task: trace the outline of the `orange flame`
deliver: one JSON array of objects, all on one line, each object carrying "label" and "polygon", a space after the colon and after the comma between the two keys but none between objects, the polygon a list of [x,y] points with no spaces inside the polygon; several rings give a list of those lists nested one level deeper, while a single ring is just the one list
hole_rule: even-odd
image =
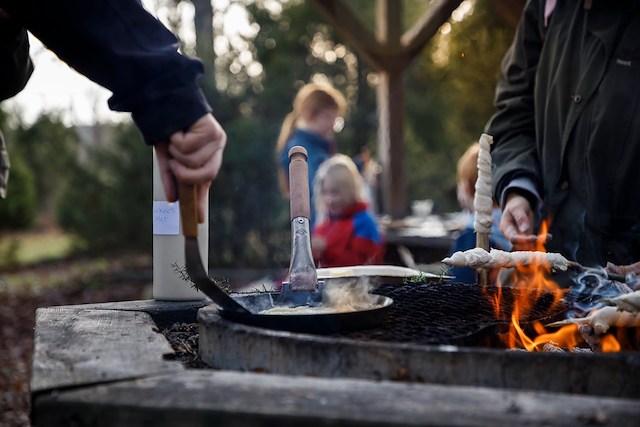
[{"label": "orange flame", "polygon": [[618,352],[621,350],[621,346],[617,339],[611,334],[606,334],[601,340],[601,352]]},{"label": "orange flame", "polygon": [[[551,298],[551,301],[544,301],[548,306],[547,312],[551,312],[561,304],[561,300],[567,290],[560,288],[557,283],[550,278],[550,266],[545,263],[533,262],[528,265],[517,265],[513,274],[511,286],[518,290],[514,300],[510,320],[509,332],[500,336],[508,348],[524,348],[528,351],[542,351],[545,344],[549,343],[560,348],[572,350],[580,344],[583,340],[577,325],[567,325],[554,332],[550,332],[539,322],[534,323],[531,333],[534,337],[529,337],[521,325],[521,321],[535,309],[541,298]],[[506,313],[501,313],[502,302],[504,295],[500,281],[498,280],[495,294],[490,296],[496,319],[506,319]],[[620,350],[621,346],[613,335],[608,334],[602,338],[600,343],[603,352],[608,351],[615,352]],[[541,227],[540,238],[527,249],[541,252],[545,252],[545,242],[548,229],[548,222],[544,221]]]}]

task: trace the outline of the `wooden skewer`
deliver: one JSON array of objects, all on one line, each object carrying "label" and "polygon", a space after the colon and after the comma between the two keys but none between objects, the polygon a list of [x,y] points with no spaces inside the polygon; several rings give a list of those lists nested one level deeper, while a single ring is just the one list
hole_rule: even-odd
[{"label": "wooden skewer", "polygon": [[[482,248],[486,251],[490,251],[489,237],[489,233],[477,232],[476,235],[476,247]],[[488,276],[489,270],[486,268],[478,268],[477,271],[478,281],[482,287],[486,287],[488,284]]]}]

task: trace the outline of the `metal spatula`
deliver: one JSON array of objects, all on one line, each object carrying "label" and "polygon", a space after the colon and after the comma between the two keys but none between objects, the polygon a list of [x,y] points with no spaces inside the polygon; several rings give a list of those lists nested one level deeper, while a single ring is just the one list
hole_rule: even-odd
[{"label": "metal spatula", "polygon": [[193,185],[179,184],[179,192],[180,212],[182,225],[182,229],[185,240],[185,256],[186,270],[195,286],[224,310],[247,314],[251,312],[240,304],[219,287],[209,277],[204,268],[198,244],[198,228],[195,187]]}]

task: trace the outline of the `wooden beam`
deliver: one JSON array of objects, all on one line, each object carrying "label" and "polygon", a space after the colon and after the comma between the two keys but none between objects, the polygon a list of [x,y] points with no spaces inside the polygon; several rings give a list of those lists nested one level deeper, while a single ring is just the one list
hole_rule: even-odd
[{"label": "wooden beam", "polygon": [[462,0],[436,0],[431,2],[427,10],[420,20],[402,36],[402,43],[403,51],[409,53],[413,58],[428,42],[436,33],[441,26],[450,18],[452,12],[458,7]]},{"label": "wooden beam", "polygon": [[396,220],[405,216],[408,208],[404,161],[405,156],[404,133],[404,107],[405,93],[402,72],[383,71],[379,73],[379,82],[377,88],[377,99],[379,126],[378,141],[378,154],[382,168],[382,175],[381,184],[383,199],[383,211]]},{"label": "wooden beam", "polygon": [[365,59],[370,66],[376,70],[381,70],[382,66],[380,55],[380,50],[381,46],[374,35],[361,21],[349,6],[342,0],[311,0],[312,3],[325,18],[333,25],[335,29],[345,40],[361,57]]},{"label": "wooden beam", "polygon": [[393,55],[398,53],[401,49],[400,40],[402,32],[402,2],[395,0],[377,0],[376,7],[376,38],[381,49],[381,53],[387,55]]}]

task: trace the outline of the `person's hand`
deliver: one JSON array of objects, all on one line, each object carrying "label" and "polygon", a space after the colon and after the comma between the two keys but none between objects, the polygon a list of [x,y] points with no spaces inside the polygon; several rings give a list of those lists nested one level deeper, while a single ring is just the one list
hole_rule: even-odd
[{"label": "person's hand", "polygon": [[628,274],[633,273],[640,276],[640,261],[635,263],[627,265],[623,265],[619,266],[611,263],[607,263],[605,270],[610,273],[620,274],[625,276]]},{"label": "person's hand", "polygon": [[500,224],[500,228],[504,235],[509,239],[516,242],[520,240],[522,235],[533,235],[533,212],[528,199],[517,193],[511,191],[507,196],[502,215]]},{"label": "person's hand", "polygon": [[185,131],[177,132],[170,136],[168,143],[160,143],[155,145],[160,175],[167,201],[173,202],[179,198],[176,182],[195,185],[198,210],[198,220],[201,222],[205,221],[206,196],[211,183],[216,177],[219,171],[227,138],[225,131],[211,114],[207,114],[195,122]]}]

